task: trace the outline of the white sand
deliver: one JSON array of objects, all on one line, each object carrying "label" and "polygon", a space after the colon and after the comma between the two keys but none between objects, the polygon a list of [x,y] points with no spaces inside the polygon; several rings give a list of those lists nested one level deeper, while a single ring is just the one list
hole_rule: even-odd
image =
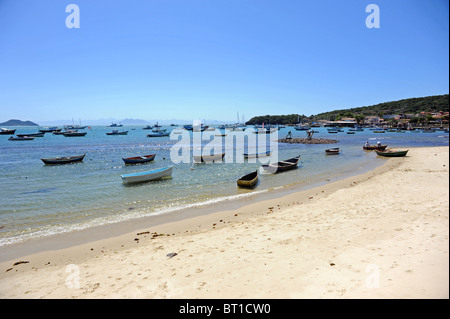
[{"label": "white sand", "polygon": [[[306,191],[248,205],[241,208],[143,230],[66,249],[35,254],[0,264],[0,298],[358,298],[449,298],[449,147],[444,147],[410,149],[407,157],[386,159],[384,166],[368,173]],[[154,231],[165,235],[151,238]],[[178,253],[172,258],[167,257],[167,253]],[[30,262],[13,266],[16,261]],[[150,234],[136,234],[148,230]]]}]

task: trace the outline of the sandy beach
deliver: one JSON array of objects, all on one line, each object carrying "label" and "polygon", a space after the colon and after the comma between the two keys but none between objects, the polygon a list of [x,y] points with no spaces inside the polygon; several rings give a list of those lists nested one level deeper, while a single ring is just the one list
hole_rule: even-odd
[{"label": "sandy beach", "polygon": [[386,163],[370,172],[285,196],[263,200],[236,208],[149,228],[137,229],[132,232],[67,248],[36,253],[0,263],[0,298],[187,298],[276,298],[296,299],[313,298],[352,299],[369,298],[449,298],[449,148],[445,147],[412,148],[404,158],[380,158]]}]

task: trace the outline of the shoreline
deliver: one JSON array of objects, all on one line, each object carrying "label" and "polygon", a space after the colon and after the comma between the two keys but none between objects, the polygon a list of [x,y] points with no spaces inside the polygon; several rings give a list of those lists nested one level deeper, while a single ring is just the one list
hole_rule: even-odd
[{"label": "shoreline", "polygon": [[[154,228],[157,230],[162,229],[167,232],[166,224],[182,223],[187,220],[198,217],[201,218],[216,213],[221,213],[237,209],[265,200],[276,200],[293,193],[303,192],[327,185],[332,188],[333,183],[371,172],[377,169],[384,171],[383,166],[387,163],[366,163],[362,166],[357,168],[356,171],[342,171],[332,176],[327,176],[315,181],[304,184],[300,183],[291,184],[271,189],[256,193],[252,193],[252,191],[244,190],[242,194],[236,195],[250,194],[241,198],[227,199],[221,200],[212,204],[203,204],[177,209],[168,213],[141,217],[123,221],[94,226],[83,229],[60,233],[38,238],[27,239],[21,242],[0,246],[0,264],[6,262],[29,255],[50,251],[65,249],[76,246],[107,239],[140,231],[144,228]],[[203,229],[203,226],[196,227],[188,223],[189,231],[193,231],[199,228]],[[184,226],[175,226],[176,230]]]},{"label": "shoreline", "polygon": [[[448,146],[440,147],[411,148],[406,158],[389,158],[383,165],[363,174],[352,176],[315,187],[265,199],[243,201],[236,207],[159,225],[142,227],[119,235],[85,243],[67,248],[22,255],[19,260],[10,259],[0,262],[0,295],[4,298],[252,298],[370,298],[374,297],[401,298],[417,297],[436,298],[448,297]],[[437,203],[434,193],[424,199],[425,206],[439,213],[439,217],[422,212],[418,200],[407,192],[428,193],[427,187],[417,192],[408,180],[425,183],[424,175],[440,180],[434,192],[446,196]],[[366,278],[367,264],[380,266],[388,277],[382,276],[383,284],[389,288],[387,292],[364,289],[361,277]],[[67,265],[76,264],[86,273],[80,289],[68,288],[65,282]],[[112,278],[120,272],[120,279],[127,278],[119,285],[108,285],[108,277],[101,276],[103,272]],[[419,268],[415,259],[418,255],[432,257],[420,261],[428,267]],[[428,237],[427,247],[419,252],[414,251],[423,244],[414,242]],[[375,262],[364,262],[363,255],[377,256]],[[375,200],[360,206],[359,197]],[[399,205],[389,197],[403,196]],[[403,259],[414,265],[405,270]],[[430,293],[430,284],[440,286]],[[432,150],[436,157],[424,158]],[[178,253],[173,259],[166,257],[170,253]],[[256,277],[258,272],[267,274],[264,278]],[[396,187],[379,183],[391,181]],[[403,273],[395,274],[401,263]],[[12,260],[29,262],[14,265]],[[405,231],[417,232],[411,238]],[[407,191],[394,193],[403,186]],[[431,234],[425,228],[434,227]],[[410,280],[420,275],[422,280]],[[44,284],[46,277],[52,284]],[[418,289],[424,284],[428,290]],[[138,269],[128,272],[127,267]],[[154,265],[163,266],[155,270]],[[401,289],[391,283],[400,284]],[[330,274],[337,276],[330,279]],[[434,163],[435,158],[441,162]]]}]

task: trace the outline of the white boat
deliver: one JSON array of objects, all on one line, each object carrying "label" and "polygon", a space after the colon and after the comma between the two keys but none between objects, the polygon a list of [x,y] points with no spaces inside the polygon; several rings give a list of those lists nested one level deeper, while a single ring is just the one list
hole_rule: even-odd
[{"label": "white boat", "polygon": [[223,153],[219,154],[209,155],[193,156],[194,162],[195,163],[214,162],[219,161],[221,163],[225,154],[226,153]]},{"label": "white boat", "polygon": [[170,177],[172,174],[172,170],[173,166],[168,166],[170,167],[165,167],[158,169],[150,171],[146,171],[142,172],[121,175],[121,177],[124,183],[135,183],[146,182],[154,180],[161,179],[166,177]]}]

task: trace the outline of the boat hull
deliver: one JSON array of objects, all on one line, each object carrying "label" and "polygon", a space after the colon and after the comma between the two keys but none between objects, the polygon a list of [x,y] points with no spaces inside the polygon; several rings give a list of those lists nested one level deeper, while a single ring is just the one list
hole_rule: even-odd
[{"label": "boat hull", "polygon": [[272,173],[278,173],[296,169],[300,160],[300,156],[294,158],[292,158],[285,161],[278,162],[273,164],[268,164],[262,165],[262,168],[266,171]]},{"label": "boat hull", "polygon": [[79,162],[83,161],[85,154],[81,155],[65,157],[47,158],[40,159],[44,162],[44,164],[50,165],[55,164],[65,164]]},{"label": "boat hull", "polygon": [[155,154],[151,154],[153,155],[148,155],[136,157],[122,158],[125,164],[136,164],[149,162],[154,160],[155,156]]},{"label": "boat hull", "polygon": [[255,172],[253,172],[244,176],[237,180],[237,185],[238,187],[247,188],[252,188],[256,186],[258,182],[258,174],[256,170]]},{"label": "boat hull", "polygon": [[223,154],[206,155],[198,156],[193,156],[193,159],[195,163],[205,163],[218,162],[222,162],[225,153],[221,153]]},{"label": "boat hull", "polygon": [[338,155],[340,152],[339,148],[333,148],[325,150],[326,155]]},{"label": "boat hull", "polygon": [[403,157],[407,155],[408,150],[404,151],[378,151],[378,150],[376,151],[377,155],[385,157]]},{"label": "boat hull", "polygon": [[137,173],[122,175],[121,176],[122,179],[125,184],[138,183],[148,182],[151,181],[169,177],[172,175],[172,166],[171,166],[169,167],[168,167],[151,171],[148,171]]},{"label": "boat hull", "polygon": [[268,152],[254,154],[250,154],[244,153],[244,158],[256,158],[269,156],[271,155],[271,151],[266,151]]},{"label": "boat hull", "polygon": [[363,150],[373,150],[384,151],[386,149],[387,145],[383,145],[381,146],[363,146]]}]

